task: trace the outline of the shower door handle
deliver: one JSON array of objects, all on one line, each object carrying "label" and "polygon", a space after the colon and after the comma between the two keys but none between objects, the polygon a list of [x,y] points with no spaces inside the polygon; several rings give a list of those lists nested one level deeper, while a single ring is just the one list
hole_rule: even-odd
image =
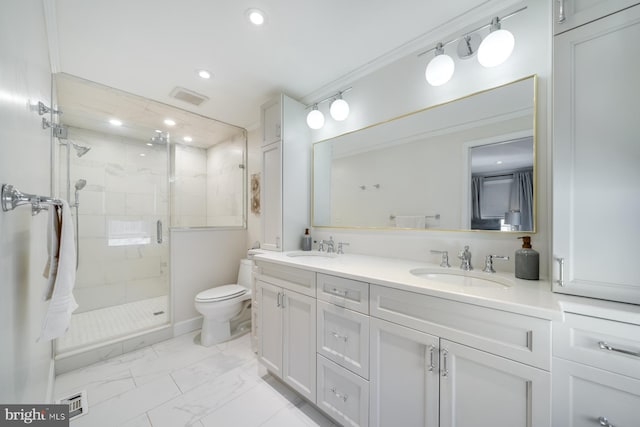
[{"label": "shower door handle", "polygon": [[157,242],[159,244],[161,244],[163,242],[162,229],[162,222],[161,220],[157,220],[156,226]]}]

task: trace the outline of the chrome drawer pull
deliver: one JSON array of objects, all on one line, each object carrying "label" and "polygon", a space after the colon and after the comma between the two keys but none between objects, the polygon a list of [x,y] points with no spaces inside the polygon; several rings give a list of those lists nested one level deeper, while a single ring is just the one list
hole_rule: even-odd
[{"label": "chrome drawer pull", "polygon": [[332,387],[330,390],[337,398],[342,400],[346,403],[348,396],[347,394],[342,394],[338,392],[337,392],[335,387]]},{"label": "chrome drawer pull", "polygon": [[564,275],[565,259],[561,257],[555,257],[555,259],[558,263],[559,264],[558,269],[558,280],[554,281],[560,286],[563,287],[565,284]]},{"label": "chrome drawer pull", "polygon": [[328,292],[337,296],[346,297],[348,293],[348,290],[341,290],[337,288],[333,288]]},{"label": "chrome drawer pull", "polygon": [[599,417],[598,420],[600,425],[606,427],[615,427],[614,425],[610,423],[606,417]]},{"label": "chrome drawer pull", "polygon": [[347,342],[348,338],[347,336],[341,335],[334,331],[332,331],[331,334],[335,339],[344,340],[342,341]]},{"label": "chrome drawer pull", "polygon": [[566,20],[565,5],[565,0],[559,0],[558,22],[559,24],[563,24]]},{"label": "chrome drawer pull", "polygon": [[617,348],[611,346],[605,342],[603,341],[598,342],[600,349],[617,352],[637,357],[640,357],[640,352],[636,352]]},{"label": "chrome drawer pull", "polygon": [[449,372],[448,373],[447,362],[448,352],[447,350],[443,350],[442,355],[443,353],[443,366],[442,375],[443,377],[447,377]]},{"label": "chrome drawer pull", "polygon": [[431,345],[429,347],[429,359],[430,361],[428,366],[428,370],[429,372],[433,372],[435,368],[434,361],[434,356],[435,346]]}]

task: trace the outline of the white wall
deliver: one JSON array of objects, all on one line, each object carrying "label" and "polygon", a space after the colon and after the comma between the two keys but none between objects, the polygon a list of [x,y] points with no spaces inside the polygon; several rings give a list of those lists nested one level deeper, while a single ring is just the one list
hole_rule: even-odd
[{"label": "white wall", "polygon": [[[498,67],[487,69],[479,65],[476,60],[461,61],[456,59],[456,71],[452,80],[445,85],[437,88],[427,84],[424,78],[424,68],[432,55],[410,55],[349,84],[354,88],[343,96],[351,105],[351,115],[343,122],[336,122],[328,118],[324,128],[312,133],[313,140],[318,141],[369,125],[412,111],[512,81],[533,74],[538,74],[537,111],[537,232],[532,239],[533,247],[541,252],[541,276],[548,276],[550,237],[550,147],[548,127],[551,81],[551,2],[530,0],[526,2],[528,9],[504,22],[503,27],[512,31],[516,39],[515,50],[509,60]],[[436,262],[438,257],[429,253],[430,249],[448,250],[452,256],[465,245],[470,245],[476,266],[480,266],[485,254],[511,255],[520,246],[514,235],[477,232],[399,231],[354,230],[315,228],[314,239],[323,239],[333,235],[334,240],[350,242],[349,252],[423,260]],[[451,37],[459,36],[468,30],[490,21],[491,16],[478,16],[478,21],[466,27],[451,31]],[[496,269],[513,272],[513,257],[509,262],[497,264]],[[449,48],[455,56],[455,44]]]},{"label": "white wall", "polygon": [[[262,134],[261,129],[254,129],[248,133],[247,178],[251,180],[251,175],[256,173],[261,174],[262,168],[262,150],[261,146],[262,140]],[[260,214],[256,214],[252,213],[249,207],[247,214],[247,224],[246,247],[251,248],[256,242],[260,242],[262,238],[261,231],[262,230]],[[247,198],[247,206],[251,207],[251,191],[248,191]],[[263,185],[262,179],[262,175],[260,175],[260,184]]]},{"label": "white wall", "polygon": [[[12,184],[22,191],[50,195],[50,132],[41,128],[41,117],[29,109],[28,100],[42,101],[51,106],[51,77],[42,1],[4,0],[0,4],[0,183]],[[11,212],[0,212],[0,341],[2,348],[0,352],[0,403],[30,403],[45,402],[51,362],[51,344],[47,342],[36,343],[46,305],[40,298],[45,283],[42,272],[46,259],[46,212],[33,218],[29,207],[21,207]]]}]

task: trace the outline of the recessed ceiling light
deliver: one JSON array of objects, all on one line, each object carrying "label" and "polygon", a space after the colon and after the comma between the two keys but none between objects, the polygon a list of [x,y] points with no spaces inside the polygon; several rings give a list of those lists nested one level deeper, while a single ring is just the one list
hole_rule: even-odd
[{"label": "recessed ceiling light", "polygon": [[110,119],[109,122],[111,125],[116,126],[121,126],[123,122],[117,119]]},{"label": "recessed ceiling light", "polygon": [[263,12],[261,10],[257,9],[251,9],[247,10],[246,15],[248,19],[253,25],[260,26],[265,22],[265,16]]},{"label": "recessed ceiling light", "polygon": [[142,157],[145,157],[146,155],[144,153],[140,153],[141,158]]},{"label": "recessed ceiling light", "polygon": [[203,79],[208,79],[211,77],[211,73],[208,71],[203,69],[198,71],[198,75]]},{"label": "recessed ceiling light", "polygon": [[500,165],[503,164],[503,161],[499,160],[495,162],[497,163],[496,164]]},{"label": "recessed ceiling light", "polygon": [[151,146],[152,148],[153,144],[154,143],[146,143],[147,146]]},{"label": "recessed ceiling light", "polygon": [[162,133],[162,130],[160,130],[156,129],[155,132],[158,133]]},{"label": "recessed ceiling light", "polygon": [[188,136],[184,136],[183,139],[186,142],[192,142],[193,138],[192,140],[192,137]]},{"label": "recessed ceiling light", "polygon": [[177,123],[173,120],[168,118],[164,120],[164,124],[168,126],[175,126],[176,124]]}]

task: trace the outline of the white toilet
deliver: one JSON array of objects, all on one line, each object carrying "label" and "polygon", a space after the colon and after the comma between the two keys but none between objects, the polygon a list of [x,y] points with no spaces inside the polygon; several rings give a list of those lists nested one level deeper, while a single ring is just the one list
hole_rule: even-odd
[{"label": "white toilet", "polygon": [[195,298],[195,307],[198,312],[203,315],[203,324],[201,332],[201,345],[210,346],[228,340],[235,332],[233,327],[240,328],[237,320],[245,316],[250,322],[251,284],[253,261],[243,258],[240,263],[237,284],[224,285],[206,290],[197,294]]}]

